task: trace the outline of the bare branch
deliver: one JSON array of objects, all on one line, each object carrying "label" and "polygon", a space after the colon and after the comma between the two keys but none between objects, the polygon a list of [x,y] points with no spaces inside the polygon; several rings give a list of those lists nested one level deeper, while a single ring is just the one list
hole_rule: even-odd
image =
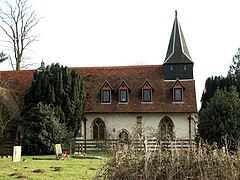
[{"label": "bare branch", "polygon": [[31,35],[32,31],[34,28],[39,22],[41,20],[33,10],[32,12],[32,6],[28,4],[28,0],[16,0],[14,4],[10,4],[10,3],[6,1],[5,6],[6,4],[6,8],[0,8],[0,30],[2,30],[6,36],[8,40],[9,41],[5,41],[10,44],[14,58],[14,60],[12,58],[11,61],[13,66],[13,61],[16,61],[15,62],[15,69],[18,70],[21,68],[21,64],[23,59],[24,59],[24,53],[27,48],[31,43],[35,42],[38,36],[34,35]]}]

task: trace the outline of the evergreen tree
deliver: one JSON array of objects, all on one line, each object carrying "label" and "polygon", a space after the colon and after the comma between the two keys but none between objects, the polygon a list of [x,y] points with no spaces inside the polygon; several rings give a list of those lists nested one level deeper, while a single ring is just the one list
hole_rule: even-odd
[{"label": "evergreen tree", "polygon": [[64,146],[68,143],[69,137],[70,135],[64,123],[61,123],[59,117],[56,116],[54,108],[50,107],[49,105],[45,105],[40,102],[39,103],[33,106],[29,106],[24,112],[24,120],[22,124],[24,128],[24,133],[25,131],[23,142],[23,153],[26,154],[50,154],[54,153],[54,148],[53,144],[60,143]]},{"label": "evergreen tree", "polygon": [[215,142],[217,143],[219,147],[225,146],[232,150],[236,150],[237,144],[240,140],[240,102],[239,95],[235,87],[231,87],[229,92],[226,90],[223,91],[217,90],[213,97],[205,109],[204,109],[199,113],[199,117],[200,117],[198,130],[201,138],[205,140],[211,144]]},{"label": "evergreen tree", "polygon": [[213,77],[212,75],[212,77],[207,79],[205,83],[205,88],[203,93],[202,94],[201,102],[202,104],[201,110],[202,109],[206,108],[208,102],[210,102],[210,101],[217,89],[222,90],[227,87],[225,85],[226,78],[225,78],[221,76],[217,76]]},{"label": "evergreen tree", "polygon": [[240,80],[240,48],[238,48],[238,50],[234,56],[233,55],[232,63],[229,68],[228,75],[230,75],[234,77],[238,80]]},{"label": "evergreen tree", "polygon": [[[44,71],[36,71],[34,74],[34,78],[32,82],[32,86],[29,88],[25,97],[25,106],[28,110],[28,107],[37,107],[39,103],[46,105],[54,111],[54,118],[58,119],[59,123],[64,124],[68,133],[67,133],[69,138],[75,137],[78,132],[84,115],[85,101],[85,91],[82,80],[79,73],[77,71],[73,71],[69,72],[68,68],[61,66],[58,64],[53,64],[47,67]],[[22,120],[28,122],[30,114],[22,112]]]}]

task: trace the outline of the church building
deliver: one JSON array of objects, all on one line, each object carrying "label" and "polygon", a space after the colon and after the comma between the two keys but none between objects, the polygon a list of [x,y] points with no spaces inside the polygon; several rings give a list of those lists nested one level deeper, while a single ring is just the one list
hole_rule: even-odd
[{"label": "church building", "polygon": [[[128,138],[136,128],[137,126],[141,125],[143,131],[143,135],[150,138],[158,133],[162,139],[189,139],[189,131],[193,140],[196,130],[196,118],[197,108],[196,103],[195,82],[193,76],[193,62],[187,47],[183,33],[178,20],[176,12],[172,31],[165,60],[162,65],[149,65],[127,66],[104,67],[74,68],[80,72],[84,80],[85,85],[87,89],[87,102],[85,120],[82,125],[83,136],[87,139],[109,139]],[[191,122],[191,128],[189,125]]]},{"label": "church building", "polygon": [[[195,85],[195,81],[193,75],[193,62],[191,57],[176,13],[167,51],[166,58],[162,60],[163,65],[149,65],[98,67],[72,67],[69,69],[79,71],[83,79],[87,94],[86,101],[85,117],[79,134],[81,139],[93,139],[98,140],[109,139],[130,138],[136,127],[142,126],[142,135],[147,138],[153,137],[157,134],[163,139],[175,140],[176,139],[194,139],[196,131],[197,111]],[[33,77],[34,70],[23,70],[19,71],[0,71],[0,79],[8,80],[8,83],[13,85],[12,90],[13,94],[20,105],[23,106],[23,101],[26,90],[31,84]]]}]

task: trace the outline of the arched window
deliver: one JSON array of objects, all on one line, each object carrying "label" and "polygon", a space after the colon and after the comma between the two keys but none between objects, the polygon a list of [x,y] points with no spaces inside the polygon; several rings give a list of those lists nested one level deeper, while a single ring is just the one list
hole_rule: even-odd
[{"label": "arched window", "polygon": [[119,134],[119,140],[122,142],[127,142],[129,138],[129,134],[127,130],[123,129],[122,129]]},{"label": "arched window", "polygon": [[105,124],[103,120],[99,118],[97,118],[93,121],[92,125],[93,131],[93,139],[98,140],[105,139]]},{"label": "arched window", "polygon": [[172,140],[173,138],[173,133],[174,125],[172,120],[168,117],[163,117],[165,118],[162,118],[159,124],[158,131],[159,135],[162,140]]}]

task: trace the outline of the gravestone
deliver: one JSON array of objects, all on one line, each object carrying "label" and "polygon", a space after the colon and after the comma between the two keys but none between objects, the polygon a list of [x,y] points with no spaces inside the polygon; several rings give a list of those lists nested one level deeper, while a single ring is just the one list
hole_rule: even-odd
[{"label": "gravestone", "polygon": [[61,149],[61,144],[55,144],[55,146],[56,158],[63,158],[62,147]]},{"label": "gravestone", "polygon": [[21,146],[14,146],[13,148],[13,152],[12,161],[15,162],[20,162],[21,160]]}]

